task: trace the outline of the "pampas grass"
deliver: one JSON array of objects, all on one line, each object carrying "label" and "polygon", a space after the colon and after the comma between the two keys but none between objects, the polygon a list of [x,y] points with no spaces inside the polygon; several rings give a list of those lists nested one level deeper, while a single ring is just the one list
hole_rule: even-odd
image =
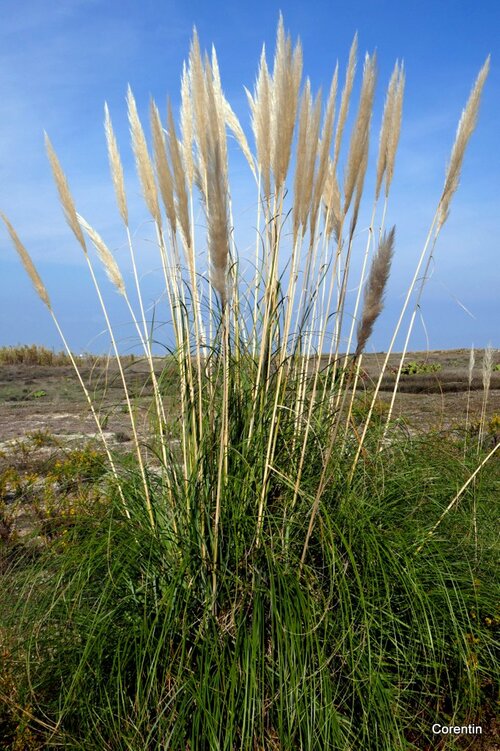
[{"label": "pampas grass", "polygon": [[[414,555],[427,545],[473,482],[443,478],[435,499],[423,516],[414,496],[415,477],[428,477],[424,449],[415,443],[411,450],[387,438],[403,357],[385,427],[373,415],[388,361],[414,292],[419,306],[429,263],[457,186],[464,152],[475,124],[489,62],[483,66],[461,120],[441,196],[375,385],[359,421],[357,394],[362,357],[381,313],[395,245],[395,229],[384,228],[401,128],[405,79],[403,64],[397,62],[390,79],[380,126],[371,217],[364,250],[359,248],[358,221],[366,194],[376,83],[376,55],[365,57],[359,100],[350,133],[346,133],[356,71],[357,35],[350,50],[339,103],[339,68],[335,66],[326,103],[307,78],[302,84],[302,49],[286,32],[280,16],[271,73],[263,49],[253,93],[248,93],[255,154],[224,93],[217,56],[202,53],[196,30],[181,77],[180,130],[169,102],[165,118],[153,100],[150,104],[150,145],[131,88],[126,92],[131,143],[146,213],[153,221],[174,344],[169,366],[174,368],[179,420],[167,420],[162,378],[155,375],[152,346],[157,333],[146,319],[137,251],[130,232],[124,172],[109,111],[105,105],[105,134],[113,186],[129,249],[139,313],[134,312],[126,276],[102,236],[77,212],[65,175],[48,137],[47,150],[66,219],[84,253],[116,355],[134,438],[134,456],[125,472],[106,446],[113,477],[126,510],[109,521],[110,540],[103,545],[98,535],[83,556],[106,549],[96,568],[105,581],[98,596],[79,567],[65,590],[57,590],[49,613],[90,607],[82,621],[87,626],[73,673],[66,680],[67,694],[46,713],[54,718],[56,735],[62,729],[90,748],[101,742],[131,748],[341,748],[392,749],[408,743],[406,727],[418,714],[418,738],[425,744],[437,705],[433,698],[446,695],[454,711],[463,706],[453,684],[469,686],[467,711],[473,711],[477,682],[467,665],[468,602],[456,581],[445,607],[450,629],[457,635],[447,653],[427,581],[447,577],[445,556],[434,546],[428,560]],[[84,235],[89,238],[113,286],[125,300],[147,362],[153,388],[151,442],[160,465],[151,469],[142,446],[115,335]],[[255,256],[251,282],[238,255],[239,227],[233,222],[227,133],[231,132],[256,187]],[[10,222],[3,217],[14,245],[38,293],[55,319],[48,292]],[[90,656],[107,679],[94,678],[91,691],[96,706],[74,710],[75,691],[86,691]],[[361,258],[354,301],[351,294],[353,258]],[[494,454],[493,450],[468,471],[476,478]],[[492,357],[483,363],[485,399]],[[481,508],[473,506],[477,540]],[[204,220],[195,222],[195,206],[203,207]],[[399,450],[409,470],[398,470]],[[405,353],[415,316],[408,325]],[[407,636],[406,618],[416,631]],[[86,391],[103,440],[102,428]]]},{"label": "pampas grass", "polygon": [[359,356],[364,349],[373,329],[374,323],[382,311],[384,292],[389,276],[394,248],[395,230],[394,226],[389,233],[383,236],[376,255],[373,260],[366,287],[363,310],[357,329],[357,344],[354,356]]}]

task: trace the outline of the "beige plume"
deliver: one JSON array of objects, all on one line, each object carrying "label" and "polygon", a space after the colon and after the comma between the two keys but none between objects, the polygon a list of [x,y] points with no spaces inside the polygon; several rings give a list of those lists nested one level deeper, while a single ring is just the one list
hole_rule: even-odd
[{"label": "beige plume", "polygon": [[161,226],[161,216],[156,185],[153,168],[151,162],[143,129],[138,114],[135,99],[129,86],[127,92],[128,115],[133,148],[137,170],[142,187],[144,198],[149,211],[157,224]]},{"label": "beige plume", "polygon": [[252,116],[252,126],[256,146],[258,167],[262,177],[264,196],[269,197],[271,190],[271,116],[272,94],[272,84],[267,65],[264,46],[262,50],[259,68],[253,96],[246,90]]},{"label": "beige plume", "polygon": [[68,223],[85,253],[87,252],[84,238],[79,224],[73,199],[66,179],[57,156],[54,150],[47,134],[45,134],[45,143],[47,152],[65,216]]},{"label": "beige plume", "polygon": [[443,226],[449,214],[451,200],[458,187],[465,150],[469,140],[476,126],[482,91],[489,71],[490,63],[489,55],[479,73],[465,108],[460,119],[446,174],[445,183],[440,201],[437,231]]},{"label": "beige plume", "polygon": [[77,214],[78,221],[89,236],[96,249],[105,269],[107,275],[110,280],[115,286],[120,294],[125,295],[125,287],[122,275],[114,257],[102,238],[86,221],[80,214]]},{"label": "beige plume", "polygon": [[165,138],[160,116],[156,104],[151,99],[150,108],[150,116],[153,139],[153,148],[157,178],[166,214],[173,233],[176,231],[176,216],[173,187],[173,179],[166,153]]},{"label": "beige plume", "polygon": [[0,212],[0,215],[6,226],[12,241],[19,255],[23,265],[30,278],[37,293],[49,310],[52,310],[49,296],[45,287],[34,265],[28,252],[20,240],[12,225],[4,214]]},{"label": "beige plume", "polygon": [[366,163],[369,140],[369,134],[376,78],[376,55],[371,56],[366,55],[364,67],[362,85],[357,115],[353,126],[347,164],[347,169],[344,184],[344,214],[347,213],[356,186],[359,192],[359,171]]},{"label": "beige plume", "polygon": [[[186,187],[186,175],[182,158],[182,149],[177,136],[170,102],[169,100],[167,109],[168,137],[168,146],[170,158],[172,166],[173,180],[176,199],[176,211],[180,226],[184,248],[192,250],[190,222],[189,218],[188,197]],[[192,270],[193,268],[193,260],[190,253],[188,253],[189,263]]]},{"label": "beige plume", "polygon": [[328,173],[330,148],[333,135],[333,128],[335,116],[335,110],[338,82],[338,65],[337,65],[333,76],[326,108],[320,142],[318,150],[318,168],[315,181],[311,208],[310,221],[310,228],[311,238],[315,234],[318,212]]},{"label": "beige plume", "polygon": [[379,141],[379,149],[377,165],[375,197],[378,199],[386,170],[387,164],[389,134],[393,126],[393,118],[398,87],[399,71],[399,64],[397,61],[390,79],[385,102]]},{"label": "beige plume", "polygon": [[349,109],[350,100],[355,76],[357,60],[358,38],[356,32],[351,46],[350,51],[344,87],[342,93],[338,120],[335,137],[334,153],[333,162],[336,170],[338,162],[343,133]]},{"label": "beige plume", "polygon": [[233,133],[250,167],[255,178],[256,176],[255,162],[250,150],[246,136],[236,115],[232,109],[228,101],[224,97],[224,112],[227,125]]},{"label": "beige plume", "polygon": [[185,167],[187,181],[190,188],[192,188],[194,180],[193,139],[194,141],[194,117],[189,78],[188,71],[184,62],[181,80],[181,106],[180,110],[182,142],[182,149]]},{"label": "beige plume", "polygon": [[289,164],[298,103],[299,93],[302,74],[302,48],[299,40],[292,53],[291,37],[285,35],[283,20],[281,13],[278,28],[272,80],[271,139],[271,162],[276,187],[278,191],[285,182]]},{"label": "beige plume", "polygon": [[303,188],[305,176],[308,147],[309,123],[312,110],[312,100],[310,82],[307,77],[301,99],[298,124],[298,130],[296,152],[296,162],[294,180],[293,223],[293,230],[294,244],[297,238],[301,222],[302,212],[302,206]]},{"label": "beige plume", "polygon": [[326,224],[325,231],[328,240],[333,233],[337,243],[340,239],[341,217],[341,196],[335,169],[332,161],[330,159],[328,167],[323,194],[323,201],[325,208],[325,218]]},{"label": "beige plume", "polygon": [[385,195],[388,196],[394,173],[395,159],[400,136],[402,120],[404,90],[405,84],[405,72],[401,64],[396,88],[394,105],[392,112],[392,124],[388,134],[387,141],[386,173],[385,178]]},{"label": "beige plume", "polygon": [[382,309],[384,293],[390,270],[394,248],[395,234],[395,226],[388,233],[384,233],[377,252],[373,260],[366,286],[362,316],[357,328],[357,344],[355,356],[359,356],[363,350],[372,332],[374,324]]},{"label": "beige plume", "polygon": [[115,193],[120,214],[125,225],[128,226],[128,212],[124,182],[124,176],[122,164],[116,139],[113,128],[107,103],[105,103],[105,130],[108,152],[108,156]]},{"label": "beige plume", "polygon": [[220,296],[222,308],[226,306],[228,294],[227,287],[227,270],[229,254],[229,231],[228,220],[227,187],[224,178],[224,170],[221,161],[220,146],[215,142],[210,150],[209,158],[207,164],[207,200],[206,205],[208,242],[209,248],[211,281]]}]

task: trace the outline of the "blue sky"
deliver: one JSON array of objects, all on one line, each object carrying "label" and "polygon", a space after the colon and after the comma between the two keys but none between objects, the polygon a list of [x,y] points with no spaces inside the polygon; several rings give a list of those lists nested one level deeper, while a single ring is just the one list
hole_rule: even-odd
[{"label": "blue sky", "polygon": [[[411,345],[415,349],[499,345],[500,290],[500,4],[495,0],[372,0],[294,2],[290,0],[241,2],[94,0],[3,0],[0,43],[0,209],[8,215],[34,259],[49,290],[58,316],[74,351],[107,351],[108,342],[81,252],[63,219],[44,150],[43,131],[47,131],[66,171],[79,211],[102,233],[126,269],[128,263],[108,169],[102,121],[104,101],[108,101],[123,156],[136,236],[142,239],[146,216],[129,149],[125,97],[128,82],[132,87],[141,113],[146,117],[151,94],[163,109],[168,95],[177,104],[181,69],[195,24],[203,47],[216,46],[225,93],[250,136],[244,85],[252,89],[263,41],[271,59],[279,10],[294,39],[300,35],[304,52],[304,71],[315,89],[328,87],[337,58],[343,71],[354,32],[358,30],[360,53],[377,49],[379,74],[372,140],[375,151],[385,91],[396,58],[405,60],[406,88],[402,133],[387,221],[397,224],[396,253],[384,311],[368,349],[385,349],[444,182],[444,172],[461,112],[475,78],[488,53],[492,55],[491,71],[486,85],[478,125],[465,158],[461,184],[437,248],[435,262]],[[60,342],[47,313],[33,291],[2,226],[0,230],[0,345],[36,342],[60,349]],[[248,179],[243,163],[237,160],[234,172],[236,223],[242,249],[252,233],[255,198],[245,186]],[[154,248],[145,239],[141,252],[142,273],[151,301],[161,293]],[[113,318],[124,348],[134,341],[118,296],[107,287]]]}]

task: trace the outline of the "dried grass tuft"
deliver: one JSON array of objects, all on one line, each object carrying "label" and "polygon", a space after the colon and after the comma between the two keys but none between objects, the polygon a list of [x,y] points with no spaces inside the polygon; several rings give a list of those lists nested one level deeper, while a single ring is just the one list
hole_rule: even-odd
[{"label": "dried grass tuft", "polygon": [[363,74],[363,78],[358,111],[352,132],[347,164],[347,169],[344,184],[344,214],[346,214],[350,205],[354,191],[358,187],[359,194],[360,171],[364,180],[363,166],[366,170],[369,141],[369,134],[376,79],[376,54],[372,56],[366,55]]},{"label": "dried grass tuft", "polygon": [[283,19],[281,13],[278,28],[272,80],[271,139],[271,163],[274,176],[276,191],[280,190],[285,181],[289,166],[293,136],[295,125],[302,71],[302,48],[299,40],[292,53],[291,37],[285,34]]},{"label": "dried grass tuft", "polygon": [[342,220],[341,197],[335,167],[331,160],[329,164],[322,198],[325,208],[325,230],[327,239],[329,239],[333,233],[337,242],[339,243]]},{"label": "dried grass tuft", "polygon": [[250,150],[247,139],[239,121],[228,101],[224,98],[223,102],[225,119],[228,126],[233,133],[251,169],[253,175],[256,176],[255,162]]},{"label": "dried grass tuft", "polygon": [[387,175],[386,186],[386,194],[387,196],[393,175],[395,156],[399,140],[402,112],[402,103],[404,87],[404,74],[397,61],[389,83],[384,109],[379,142],[379,151],[377,164],[376,185],[375,195],[378,200],[384,176]]},{"label": "dried grass tuft", "polygon": [[[186,174],[184,167],[182,156],[182,148],[177,136],[170,102],[168,102],[167,122],[168,124],[168,146],[170,158],[172,166],[173,179],[176,201],[177,218],[180,224],[183,243],[186,249],[190,249],[192,245],[188,203],[188,197],[186,187]],[[189,262],[193,270],[191,253],[188,253]]]},{"label": "dried grass tuft", "polygon": [[315,233],[319,208],[325,185],[328,173],[330,148],[333,135],[333,131],[338,83],[338,65],[337,65],[333,76],[326,108],[320,143],[318,149],[318,168],[314,188],[311,208],[310,221],[310,233],[312,237]]},{"label": "dried grass tuft", "polygon": [[333,159],[334,167],[337,167],[342,139],[346,121],[348,114],[351,95],[355,76],[357,61],[358,37],[356,32],[351,46],[350,51],[344,86],[342,93],[339,114],[335,136],[334,155]]},{"label": "dried grass tuft", "polygon": [[189,77],[189,73],[184,62],[181,80],[181,106],[180,110],[182,143],[182,151],[184,160],[187,182],[191,190],[194,182],[194,167],[193,152],[194,130],[194,117]]},{"label": "dried grass tuft", "polygon": [[483,388],[486,395],[489,391],[490,386],[493,364],[493,349],[490,344],[484,351],[482,366],[482,374]]},{"label": "dried grass tuft", "polygon": [[67,181],[57,156],[54,150],[47,134],[45,134],[45,143],[47,152],[65,216],[68,223],[85,253],[87,252],[85,241],[77,217],[76,209],[74,203]]},{"label": "dried grass tuft", "polygon": [[120,294],[125,296],[125,284],[120,270],[114,257],[102,238],[86,221],[80,214],[77,214],[78,220],[82,227],[87,233],[95,247],[102,262],[108,277],[115,286]]},{"label": "dried grass tuft", "polygon": [[246,90],[252,116],[252,125],[256,146],[258,166],[262,177],[263,191],[266,197],[270,197],[271,187],[271,115],[272,93],[272,83],[267,65],[265,54],[265,47],[263,47],[253,96]]},{"label": "dried grass tuft", "polygon": [[12,225],[4,214],[0,212],[0,216],[4,222],[14,245],[19,255],[23,265],[30,278],[37,293],[49,310],[52,310],[49,295],[34,265],[28,252],[22,243]]},{"label": "dried grass tuft", "polygon": [[153,138],[153,148],[157,178],[166,214],[174,235],[176,231],[176,215],[172,174],[168,162],[166,151],[165,139],[160,116],[156,105],[152,99],[150,106],[150,113],[151,127]]},{"label": "dried grass tuft", "polygon": [[124,182],[124,177],[123,168],[115,135],[114,133],[107,103],[105,103],[105,130],[110,168],[119,211],[125,225],[128,226],[128,212]]},{"label": "dried grass tuft", "polygon": [[149,155],[146,141],[143,129],[139,118],[135,99],[129,85],[127,93],[128,115],[133,148],[137,170],[141,184],[145,201],[149,211],[157,225],[161,227],[161,216],[159,204],[158,195],[153,168]]},{"label": "dried grass tuft", "polygon": [[362,316],[357,329],[357,344],[355,356],[359,356],[363,350],[372,332],[374,324],[382,310],[384,293],[389,275],[394,250],[395,234],[395,226],[388,233],[384,233],[377,252],[373,260],[366,286]]},{"label": "dried grass tuft", "polygon": [[403,103],[405,83],[405,76],[403,67],[401,64],[397,83],[391,121],[391,127],[389,130],[387,142],[387,157],[385,187],[385,196],[388,197],[393,177],[396,154],[400,136],[402,120]]},{"label": "dried grass tuft", "polygon": [[227,283],[227,272],[229,253],[229,231],[227,194],[219,144],[215,144],[207,164],[207,225],[209,252],[211,269],[210,277],[213,286],[219,294],[223,310],[226,305],[228,296]]},{"label": "dried grass tuft", "polygon": [[446,174],[445,183],[440,201],[437,228],[437,232],[443,226],[449,214],[451,200],[458,187],[465,150],[469,140],[476,126],[482,91],[489,71],[490,63],[489,55],[480,71],[459,122],[455,140]]},{"label": "dried grass tuft", "polygon": [[474,348],[472,345],[470,352],[469,358],[468,373],[468,382],[469,388],[470,388],[473,378],[473,372],[475,364],[475,355]]}]

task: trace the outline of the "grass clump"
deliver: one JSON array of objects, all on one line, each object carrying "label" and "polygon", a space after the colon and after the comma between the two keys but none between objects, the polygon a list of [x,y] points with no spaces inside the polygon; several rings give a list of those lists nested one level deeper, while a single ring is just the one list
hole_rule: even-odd
[{"label": "grass clump", "polygon": [[32,366],[41,366],[70,365],[71,362],[66,352],[56,352],[40,345],[23,345],[15,347],[0,347],[0,364],[5,365],[13,365],[20,364]]},{"label": "grass clump", "polygon": [[[491,507],[488,498],[497,479],[489,450],[480,442],[462,449],[449,440],[431,444],[401,437],[390,418],[407,348],[402,356],[390,405],[377,398],[391,352],[415,291],[417,300],[408,324],[407,345],[429,265],[458,182],[465,147],[474,128],[488,63],[482,68],[461,119],[442,194],[377,382],[363,401],[356,397],[364,349],[379,316],[396,243],[395,229],[384,228],[401,122],[404,72],[397,63],[390,81],[382,120],[373,208],[355,299],[350,299],[352,255],[359,252],[357,226],[365,185],[376,74],[376,55],[366,56],[358,105],[347,150],[343,144],[356,67],[357,39],[353,42],[337,113],[338,69],[334,72],[325,108],[302,79],[302,50],[289,39],[280,20],[272,72],[263,53],[250,103],[256,155],[223,93],[216,54],[202,56],[196,34],[182,78],[180,132],[169,105],[166,122],[151,103],[151,153],[131,90],[127,97],[132,143],[139,178],[160,258],[174,344],[163,378],[157,374],[129,219],[122,164],[108,108],[105,123],[112,177],[129,250],[138,312],[130,301],[127,283],[105,241],[76,210],[66,176],[48,138],[47,147],[65,216],[85,257],[107,325],[130,420],[132,454],[123,462],[108,444],[102,423],[51,305],[50,297],[13,226],[3,217],[22,261],[59,332],[93,414],[109,468],[106,509],[75,515],[63,545],[51,545],[36,568],[22,566],[10,573],[11,599],[20,604],[5,626],[17,692],[5,724],[14,739],[17,713],[48,747],[120,749],[234,749],[417,748],[430,741],[435,716],[472,721],[484,710],[493,674],[490,544]],[[152,392],[150,452],[145,451],[103,294],[96,278],[91,244],[129,310],[148,370]],[[255,258],[249,271],[237,254],[228,173],[227,129],[233,133],[255,181],[257,202]],[[166,393],[174,388],[181,415],[175,425],[166,417]],[[207,221],[203,228],[194,222],[194,199],[199,200]],[[200,248],[207,248],[206,274],[201,273]],[[345,179],[339,180],[339,165],[345,163]]]}]

